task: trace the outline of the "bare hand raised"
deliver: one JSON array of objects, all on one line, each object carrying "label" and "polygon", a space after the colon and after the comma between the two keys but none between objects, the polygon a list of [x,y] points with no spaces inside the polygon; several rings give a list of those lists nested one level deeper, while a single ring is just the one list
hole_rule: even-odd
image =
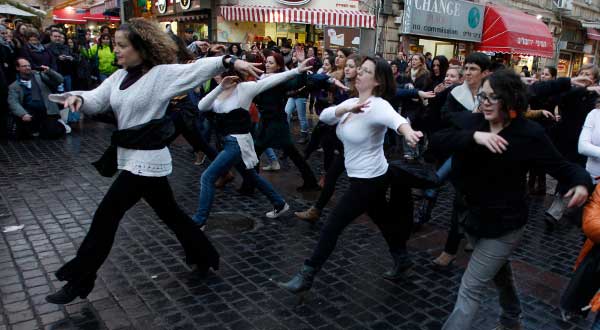
[{"label": "bare hand raised", "polygon": [[500,154],[507,150],[508,143],[506,140],[497,134],[485,132],[475,132],[473,137],[476,143],[486,147],[488,149],[493,153],[497,153]]},{"label": "bare hand raised", "polygon": [[263,73],[263,71],[257,67],[263,64],[257,63],[251,63],[241,60],[236,60],[234,63],[234,69],[240,73],[259,78],[259,75]]}]

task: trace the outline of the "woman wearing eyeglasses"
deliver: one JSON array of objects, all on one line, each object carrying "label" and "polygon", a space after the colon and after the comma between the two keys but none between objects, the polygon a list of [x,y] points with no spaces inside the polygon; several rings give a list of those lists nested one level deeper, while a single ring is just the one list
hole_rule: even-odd
[{"label": "woman wearing eyeglasses", "polygon": [[592,183],[585,170],[574,164],[567,162],[554,147],[541,126],[522,117],[528,106],[527,88],[513,71],[501,70],[488,77],[478,95],[480,113],[456,113],[451,116],[452,127],[439,132],[433,136],[431,143],[432,150],[437,153],[452,152],[453,156],[451,178],[466,207],[459,216],[460,224],[474,248],[471,258],[462,279],[455,307],[442,329],[447,330],[469,330],[477,312],[484,289],[492,279],[498,288],[502,312],[498,329],[521,329],[520,319],[521,309],[514,282],[509,258],[520,242],[528,216],[528,207],[526,174],[532,167],[544,170],[570,189],[565,196],[570,197],[569,207],[581,206],[587,199]]}]

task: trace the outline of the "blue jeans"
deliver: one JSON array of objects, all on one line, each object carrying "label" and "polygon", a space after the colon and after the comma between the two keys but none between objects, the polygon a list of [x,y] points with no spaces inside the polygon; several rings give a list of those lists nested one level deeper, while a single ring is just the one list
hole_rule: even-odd
[{"label": "blue jeans", "polygon": [[595,320],[592,326],[591,330],[600,330],[600,314],[599,312],[596,316]]},{"label": "blue jeans", "polygon": [[271,162],[278,161],[278,158],[276,154],[272,148],[268,148],[264,150],[267,157]]},{"label": "blue jeans", "polygon": [[306,106],[307,98],[293,98],[289,97],[285,107],[285,111],[287,115],[288,123],[291,128],[291,120],[292,114],[295,110],[298,112],[298,116],[300,123],[300,128],[301,132],[308,132],[309,127],[308,126],[308,122],[306,114]]},{"label": "blue jeans", "polygon": [[[200,189],[199,204],[193,219],[197,224],[202,225],[207,221],[215,194],[215,183],[217,179],[226,173],[234,166],[242,161],[240,148],[236,138],[229,135],[222,140],[223,149],[211,163],[210,165],[203,173],[200,180]],[[245,171],[244,179],[258,188],[258,190],[266,196],[275,208],[281,208],[285,203],[284,199],[276,192],[270,183],[258,175],[254,169],[250,169]]]},{"label": "blue jeans", "polygon": [[68,92],[72,91],[72,79],[71,75],[65,75],[63,76],[64,80],[64,83],[63,81],[64,87],[64,92]]},{"label": "blue jeans", "polygon": [[460,330],[471,329],[474,320],[489,281],[493,281],[498,290],[501,309],[500,323],[508,328],[512,328],[520,324],[521,308],[511,269],[509,258],[520,242],[525,228],[521,228],[497,238],[490,239],[484,238],[476,238],[467,234],[467,238],[474,248],[466,270],[463,275],[454,309],[441,330]]},{"label": "blue jeans", "polygon": [[[448,178],[449,177],[452,165],[452,156],[445,161],[441,167],[437,170],[436,175],[438,178],[439,182],[445,182]],[[437,188],[432,188],[430,189],[426,189],[424,193],[425,197],[429,198],[430,199],[434,199],[436,198],[439,191],[439,189]]]}]

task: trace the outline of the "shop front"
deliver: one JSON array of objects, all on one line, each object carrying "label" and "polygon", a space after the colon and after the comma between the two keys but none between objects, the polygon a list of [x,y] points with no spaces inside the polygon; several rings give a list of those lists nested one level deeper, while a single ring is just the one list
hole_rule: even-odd
[{"label": "shop front", "polygon": [[499,5],[487,4],[485,12],[484,30],[481,43],[476,46],[476,50],[488,53],[497,61],[515,69],[516,72],[520,72],[525,65],[530,72],[535,68],[540,68],[540,58],[554,58],[554,40],[546,24],[534,16],[526,14],[516,9],[504,7]]},{"label": "shop front", "polygon": [[451,1],[405,0],[402,29],[399,31],[402,35],[402,49],[411,53],[430,53],[434,56],[443,55],[450,59],[457,59],[462,60],[474,43],[480,42],[482,33],[484,11],[483,6],[471,2],[459,0]]},{"label": "shop front", "polygon": [[600,30],[592,28],[587,28],[586,33],[587,39],[584,48],[584,55],[583,64],[589,64],[587,63],[597,64],[599,63],[600,43]]},{"label": "shop front", "polygon": [[117,28],[120,21],[119,17],[109,16],[105,15],[103,10],[102,12],[97,10],[96,6],[104,6],[103,2],[101,5],[92,6],[91,8],[77,8],[69,6],[62,8],[53,10],[52,16],[54,24],[63,24],[66,29],[68,35],[72,36],[77,34],[77,28],[84,29],[89,29],[92,31],[92,35],[95,36],[99,33],[100,26],[106,25],[113,29]]},{"label": "shop front", "polygon": [[191,29],[194,35],[194,39],[210,39],[209,33],[211,22],[210,0],[157,0],[155,3],[156,17],[165,30],[169,29],[182,38],[185,31]]},{"label": "shop front", "polygon": [[293,44],[311,44],[321,48],[338,48],[345,47],[359,49],[361,45],[361,35],[364,29],[375,29],[375,16],[360,10],[359,1],[353,0],[312,0],[295,1],[254,0],[245,2],[241,5],[230,6],[224,5],[220,6],[220,14],[217,18],[217,41],[224,43],[241,43],[246,50],[252,43],[261,46],[267,46],[269,38],[279,46],[290,39]]},{"label": "shop front", "polygon": [[574,22],[568,21],[563,28],[558,45],[559,54],[557,66],[558,76],[563,77],[570,77],[577,74],[584,62],[585,48],[585,36],[584,32],[580,27],[578,22]]}]

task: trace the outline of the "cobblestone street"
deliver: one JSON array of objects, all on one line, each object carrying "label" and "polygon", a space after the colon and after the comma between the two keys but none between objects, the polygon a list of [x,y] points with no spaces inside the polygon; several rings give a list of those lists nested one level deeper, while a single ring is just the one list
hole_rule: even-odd
[{"label": "cobblestone street", "polygon": [[[48,304],[43,298],[63,285],[54,276],[54,272],[74,255],[90,224],[93,213],[113,180],[99,176],[90,163],[100,157],[109,141],[110,126],[86,122],[65,139],[55,141],[31,140],[0,145],[0,227],[24,225],[24,229],[2,234],[0,241],[0,330],[63,329],[439,329],[453,307],[463,271],[469,257],[462,249],[454,267],[447,271],[436,270],[430,261],[442,250],[449,224],[452,195],[451,187],[446,186],[434,211],[433,220],[411,238],[410,245],[415,265],[398,283],[389,282],[380,277],[392,261],[376,226],[363,218],[349,226],[339,241],[337,249],[319,274],[312,290],[302,300],[278,288],[275,283],[293,275],[315,246],[323,219],[315,226],[299,221],[291,213],[272,221],[263,215],[271,209],[267,199],[257,192],[253,197],[240,196],[235,190],[240,182],[239,178],[217,194],[207,233],[222,257],[220,270],[204,278],[185,264],[183,251],[173,235],[146,203],[140,202],[123,217],[110,257],[101,269],[93,292],[84,300],[78,299],[66,306]],[[533,199],[530,219],[523,242],[513,257],[513,266],[524,311],[524,325],[527,330],[590,329],[589,319],[570,323],[561,321],[557,305],[584,239],[578,228],[566,223],[551,231],[546,229],[542,212],[552,197]],[[196,167],[189,145],[177,140],[171,148],[174,164],[170,181],[180,206],[191,216],[197,204],[200,175],[209,162]],[[307,208],[317,195],[295,193],[301,179],[295,168],[283,160],[282,172],[264,175],[287,196],[292,212]],[[490,284],[477,317],[476,330],[487,330],[495,327],[498,314],[498,297]],[[319,171],[320,154],[314,153],[312,168]],[[337,185],[340,190],[348,186],[343,178]]]}]

